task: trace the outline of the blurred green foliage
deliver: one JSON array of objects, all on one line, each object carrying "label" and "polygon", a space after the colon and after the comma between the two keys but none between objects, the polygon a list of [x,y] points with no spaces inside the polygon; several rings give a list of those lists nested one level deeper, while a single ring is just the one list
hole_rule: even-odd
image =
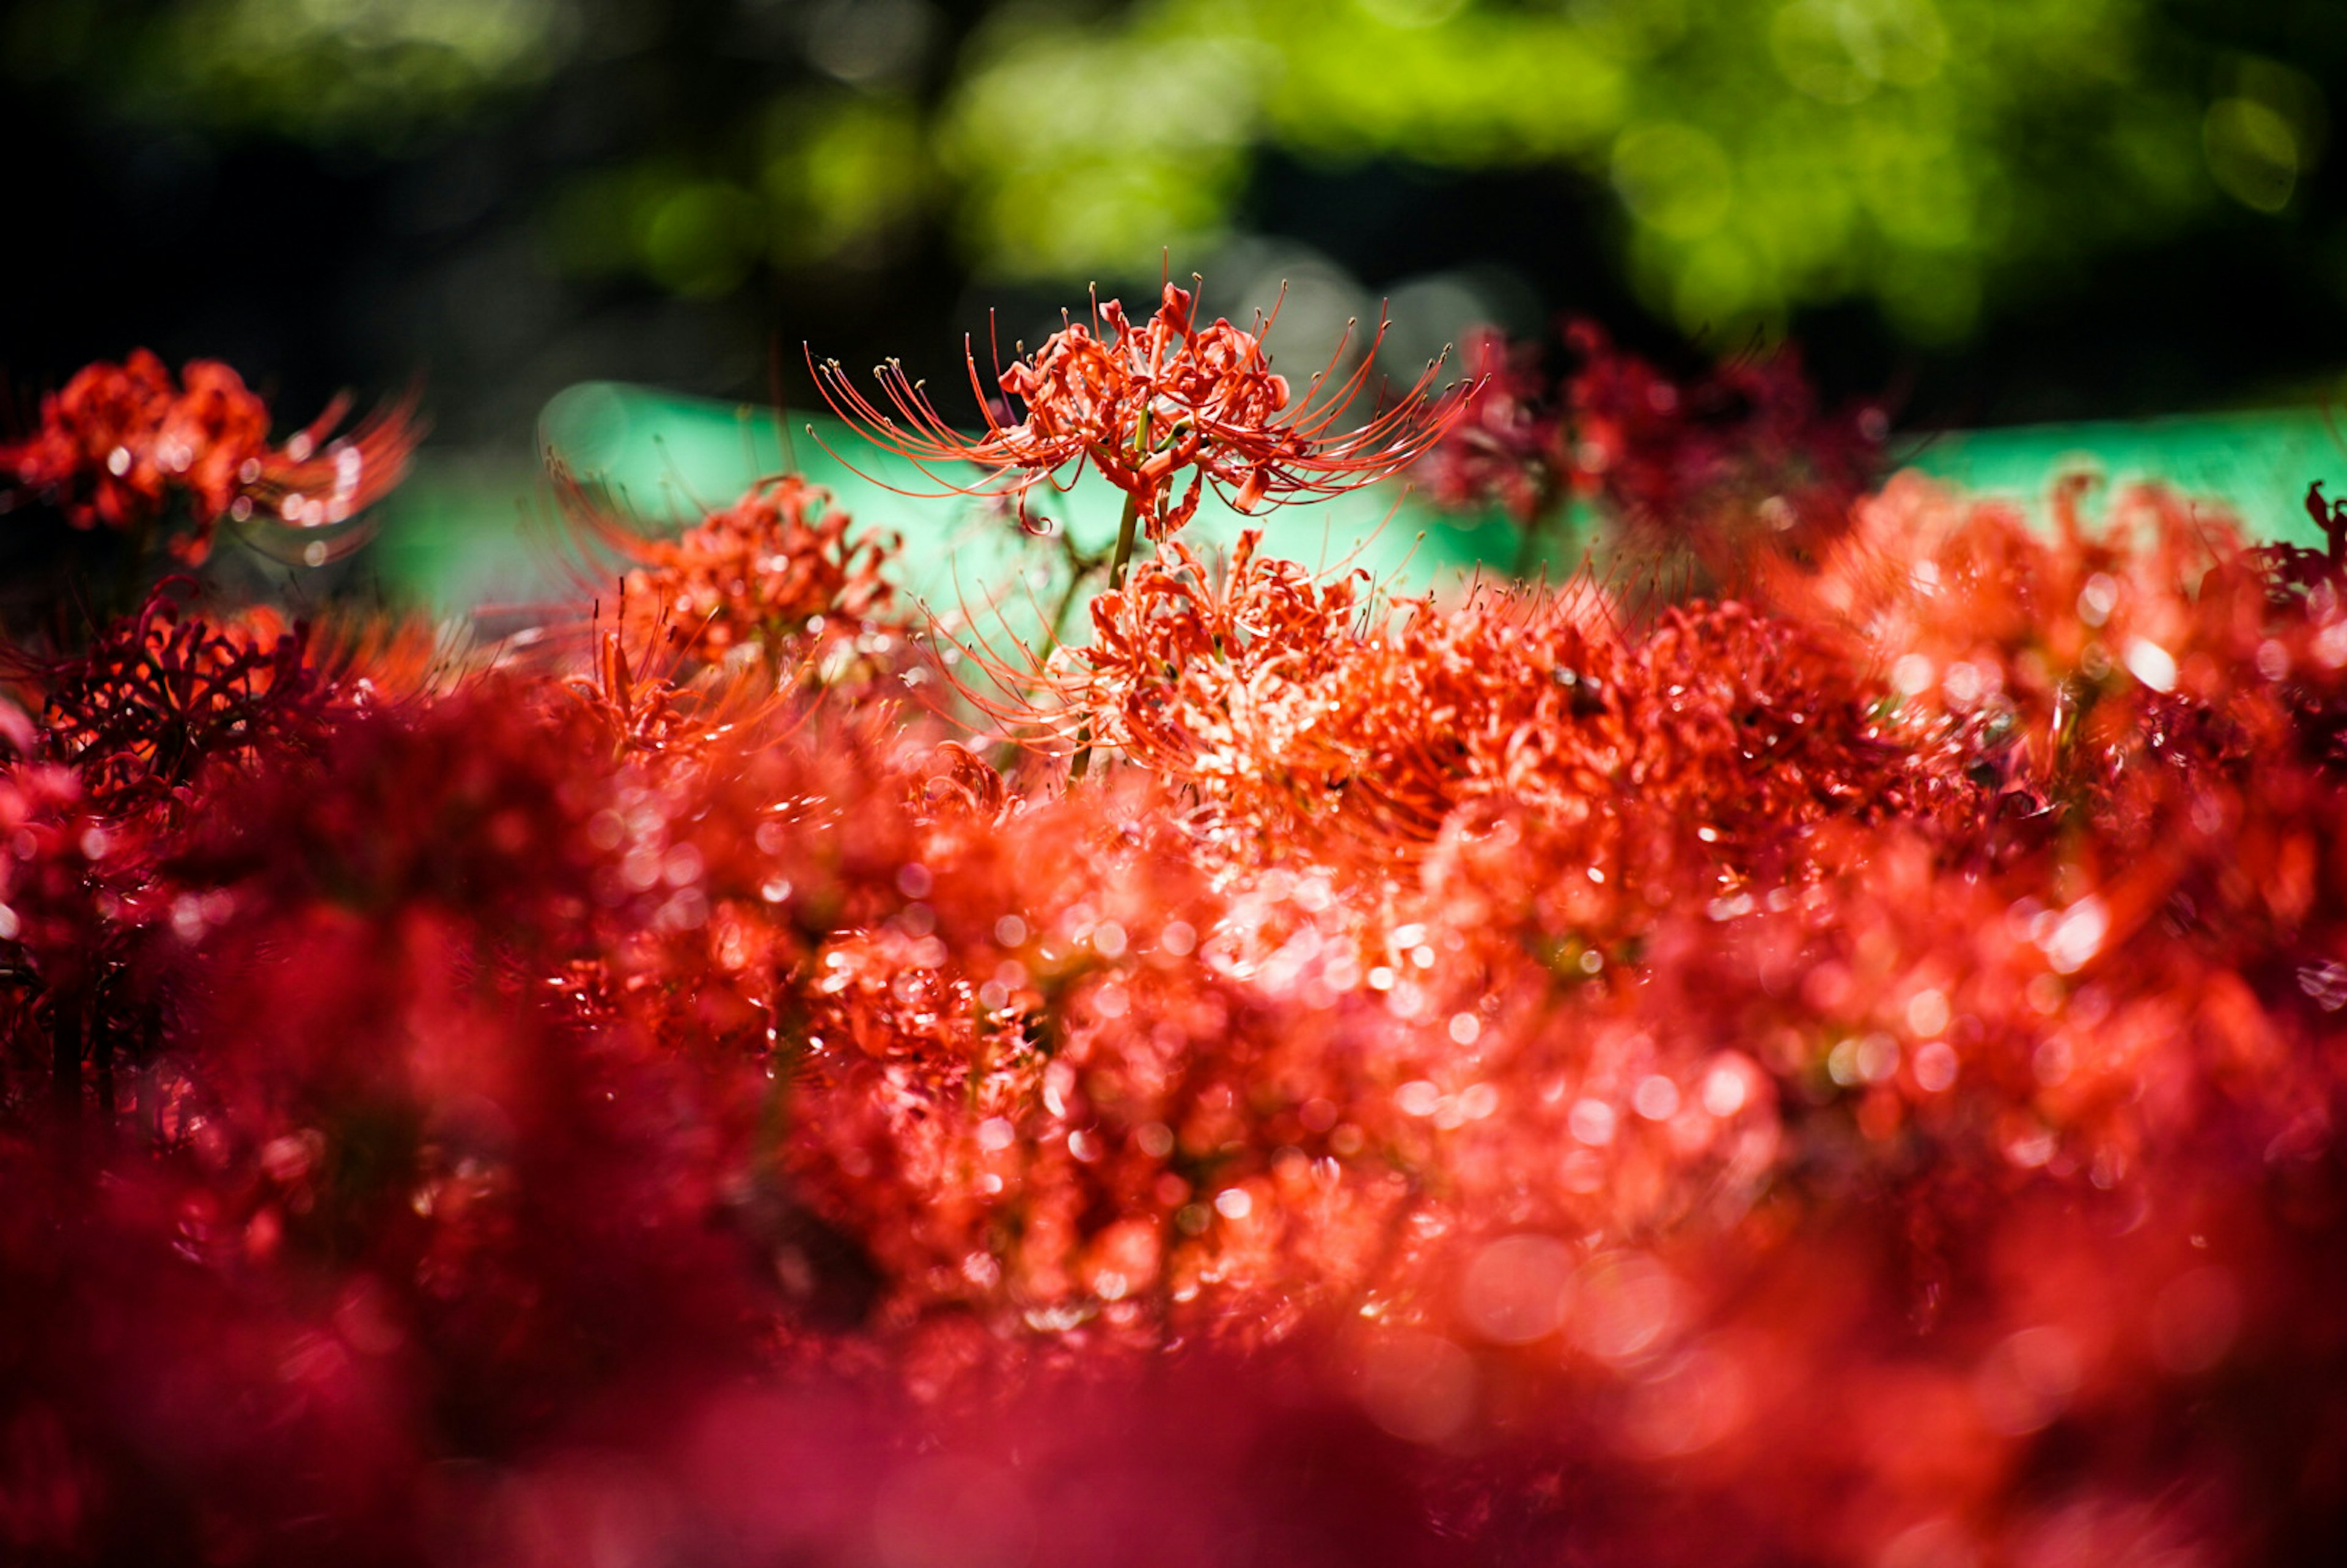
[{"label": "blurred green foliage", "polygon": [[901,97],[818,88],[779,96],[765,105],[738,159],[694,161],[666,154],[585,173],[558,192],[549,210],[548,231],[557,254],[569,270],[587,274],[639,272],[680,296],[705,298],[729,294],[761,267],[784,271],[813,264],[854,262],[885,248],[920,222],[936,190],[930,146],[916,107]]},{"label": "blurred green foliage", "polygon": [[1152,20],[1128,28],[1088,30],[1051,16],[1009,8],[973,42],[968,69],[943,110],[939,153],[961,181],[961,231],[983,267],[1018,275],[1081,279],[1095,273],[1131,274],[1143,257],[1153,273],[1163,247],[1191,252],[1220,235],[1245,171],[1247,152],[1260,132],[1266,78],[1278,62],[1242,33],[1184,33]]},{"label": "blurred green foliage", "polygon": [[2347,59],[2347,7],[2335,0],[1143,0],[1114,5],[867,0],[26,0],[7,26],[8,67],[17,77],[71,74],[144,114],[388,148],[492,104],[520,105],[554,77],[689,36],[693,50],[756,66],[695,90],[657,144],[616,148],[559,173],[541,199],[548,252],[573,276],[637,276],[684,298],[723,298],[760,276],[874,265],[942,231],[979,277],[1057,283],[1140,280],[1244,227],[1250,179],[1266,149],[1320,167],[1382,160],[1439,170],[1560,167],[1606,195],[1617,259],[1645,304],[1689,331],[1773,330],[1801,307],[1866,299],[1911,343],[1960,343],[1991,307],[2075,277],[2096,257],[2243,215],[2287,218],[2324,153],[2329,104],[2315,74]]},{"label": "blurred green foliage", "polygon": [[187,0],[156,7],[102,0],[24,0],[9,19],[5,41],[13,75],[30,76],[61,70],[81,73],[141,117],[253,128],[304,138],[348,139],[391,149],[416,132],[476,108],[485,98],[541,84],[562,67],[579,39],[580,17],[571,0]]},{"label": "blurred green foliage", "polygon": [[2219,71],[2151,0],[1586,0],[1508,5],[1446,0],[1163,0],[1087,26],[1013,11],[972,60],[949,112],[948,155],[969,183],[958,217],[973,252],[1006,271],[1079,275],[1150,271],[1167,235],[1194,236],[1224,219],[1249,144],[1262,138],[1322,159],[1389,156],[1440,165],[1566,162],[1609,184],[1620,202],[1624,259],[1647,303],[1689,329],[1780,323],[1794,306],[1870,295],[1911,340],[1946,343],[1970,332],[1985,296],[2124,241],[2156,237],[2208,211],[2220,193],[2260,212],[2278,212],[2322,149],[2325,103],[2316,82],[2276,60],[2235,56]]}]

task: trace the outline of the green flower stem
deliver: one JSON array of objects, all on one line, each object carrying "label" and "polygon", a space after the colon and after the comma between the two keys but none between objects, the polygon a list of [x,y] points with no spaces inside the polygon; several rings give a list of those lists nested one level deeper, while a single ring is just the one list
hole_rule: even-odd
[{"label": "green flower stem", "polygon": [[[1112,592],[1122,587],[1133,551],[1139,515],[1139,497],[1128,493],[1121,516],[1118,535],[1109,568],[1108,589]],[[1071,762],[1071,782],[1082,779],[1088,772],[1091,751],[1091,729],[1088,722],[1078,732],[1078,748]],[[1145,441],[1145,415],[1143,436]]]}]

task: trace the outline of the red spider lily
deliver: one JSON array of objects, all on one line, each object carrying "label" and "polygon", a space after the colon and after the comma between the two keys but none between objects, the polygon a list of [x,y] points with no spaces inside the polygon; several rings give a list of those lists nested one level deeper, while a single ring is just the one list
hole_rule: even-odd
[{"label": "red spider lily", "polygon": [[[876,444],[924,465],[971,463],[995,476],[969,486],[947,480],[954,492],[1010,497],[1025,523],[1035,487],[1064,487],[1086,463],[1122,491],[1153,541],[1178,531],[1194,513],[1204,484],[1211,481],[1243,513],[1261,503],[1341,493],[1399,473],[1438,440],[1457,408],[1457,395],[1429,398],[1435,365],[1396,404],[1357,429],[1340,431],[1345,414],[1365,393],[1382,323],[1359,367],[1339,382],[1324,371],[1296,403],[1286,377],[1272,372],[1262,337],[1221,320],[1203,329],[1193,322],[1193,293],[1168,283],[1153,317],[1136,329],[1115,300],[1096,306],[1091,323],[1073,323],[996,377],[1001,391],[1026,405],[1026,418],[1011,424],[997,415],[971,354],[966,356],[972,390],[986,411],[987,432],[975,439],[951,428],[897,364],[877,372],[893,415],[858,393],[835,361],[816,369],[830,405]],[[1178,503],[1169,499],[1184,469],[1193,477]]]},{"label": "red spider lily", "polygon": [[1497,502],[1521,528],[1538,528],[1567,495],[1595,502],[1620,526],[1628,558],[1686,589],[1746,592],[1772,561],[1810,559],[1844,531],[1850,509],[1881,472],[1888,420],[1877,405],[1823,411],[1793,349],[1724,363],[1700,379],[1684,384],[1615,346],[1600,328],[1583,320],[1569,326],[1565,339],[1582,361],[1577,370],[1551,388],[1526,346],[1512,352],[1493,334],[1475,341],[1476,365],[1485,372],[1459,419],[1427,456],[1425,466],[1439,501],[1460,507]]},{"label": "red spider lily", "polygon": [[333,694],[305,661],[306,627],[285,629],[269,613],[248,618],[248,625],[219,627],[184,614],[179,595],[193,585],[179,578],[160,586],[138,613],[105,630],[84,653],[41,672],[50,745],[84,777],[93,799],[110,811],[159,802],[192,783],[199,770],[215,762],[250,759],[271,748],[317,734]]},{"label": "red spider lily", "polygon": [[232,368],[215,361],[191,361],[177,387],[159,358],[138,349],[122,364],[95,364],[77,373],[61,392],[44,398],[40,427],[21,441],[0,446],[0,471],[20,489],[59,507],[77,528],[106,528],[144,535],[175,497],[185,501],[192,528],[170,542],[175,556],[193,565],[208,554],[213,531],[223,516],[240,521],[259,514],[291,528],[314,528],[344,522],[381,498],[398,482],[417,434],[405,404],[378,411],[339,437],[329,438],[350,407],[343,396],[279,448],[268,445],[269,411]]},{"label": "red spider lily", "polygon": [[1510,345],[1498,332],[1486,329],[1471,334],[1463,347],[1473,389],[1463,401],[1459,418],[1425,456],[1422,466],[1437,504],[1463,508],[1495,500],[1520,528],[1532,526],[1554,507],[1573,475],[1572,454],[1564,448],[1564,426],[1552,405],[1552,389],[1539,364],[1537,344]]},{"label": "red spider lily", "polygon": [[306,658],[307,629],[255,610],[219,626],[184,611],[185,579],[161,584],[139,612],[104,628],[81,654],[60,661],[11,660],[42,692],[41,734],[20,748],[64,765],[23,764],[13,782],[22,787],[48,774],[73,784],[66,797],[50,791],[46,820],[21,824],[10,929],[45,984],[56,1096],[77,1105],[85,1056],[96,1065],[98,1104],[112,1109],[117,1057],[136,1061],[152,1050],[166,968],[139,953],[172,906],[173,892],[157,875],[158,859],[175,845],[207,779],[227,769],[251,769],[323,741],[333,717],[354,711]]},{"label": "red spider lily", "polygon": [[779,665],[787,650],[829,632],[853,634],[893,628],[894,588],[883,574],[902,545],[896,536],[869,530],[856,534],[851,516],[836,507],[828,492],[791,474],[760,481],[732,506],[712,511],[673,540],[650,539],[609,517],[586,488],[566,476],[558,476],[566,512],[594,543],[632,565],[622,579],[621,627],[640,647],[663,638],[681,657],[702,662],[719,662],[737,650],[756,651]]},{"label": "red spider lily", "polygon": [[1681,386],[1634,355],[1620,353],[1594,323],[1580,321],[1567,333],[1583,363],[1566,385],[1574,488],[1604,497],[1646,545],[1688,549],[1717,581],[1740,586],[1755,550],[1812,552],[1845,528],[1848,509],[1878,477],[1888,424],[1881,409],[1870,405],[1833,413],[1822,412],[1793,348],[1723,364],[1704,379]]}]

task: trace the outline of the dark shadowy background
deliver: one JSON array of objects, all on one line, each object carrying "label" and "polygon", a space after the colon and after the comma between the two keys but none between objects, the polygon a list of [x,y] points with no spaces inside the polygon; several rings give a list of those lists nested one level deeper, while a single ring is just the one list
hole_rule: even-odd
[{"label": "dark shadowy background", "polygon": [[2330,147],[2347,52],[2347,6],[2330,0],[1306,0],[1052,8],[923,0],[17,0],[0,25],[0,144],[6,145],[10,308],[0,318],[0,367],[19,406],[85,362],[149,344],[169,358],[226,357],[300,418],[339,386],[382,393],[422,378],[438,448],[525,450],[544,400],[578,380],[620,377],[728,396],[810,398],[800,343],[858,366],[892,354],[948,383],[961,335],[999,306],[1005,339],[1031,336],[1085,287],[1147,291],[1163,263],[1207,273],[1210,310],[1257,303],[1289,282],[1288,352],[1313,358],[1342,317],[1394,299],[1397,356],[1425,354],[1479,315],[1533,333],[1561,312],[1589,313],[1645,349],[1693,359],[1789,333],[1834,395],[1896,389],[1910,428],[2196,409],[2333,396],[2347,368],[2347,183]]}]

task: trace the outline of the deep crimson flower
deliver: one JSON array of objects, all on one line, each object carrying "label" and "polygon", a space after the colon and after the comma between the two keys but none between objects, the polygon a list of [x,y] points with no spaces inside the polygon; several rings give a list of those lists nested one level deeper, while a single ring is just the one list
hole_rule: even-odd
[{"label": "deep crimson flower", "polygon": [[272,613],[261,612],[221,626],[186,613],[179,596],[192,585],[179,578],[160,586],[138,612],[105,629],[85,652],[40,672],[46,692],[43,716],[56,753],[82,774],[94,799],[113,811],[159,801],[189,784],[211,763],[251,759],[271,747],[316,736],[324,724],[333,693],[305,660],[307,628],[283,626]]},{"label": "deep crimson flower", "polygon": [[184,500],[192,528],[170,541],[175,555],[192,564],[206,557],[218,521],[261,516],[297,528],[343,523],[382,497],[398,482],[417,436],[407,405],[395,405],[363,420],[343,436],[329,437],[349,411],[348,399],[338,396],[319,417],[278,448],[268,445],[269,411],[232,368],[215,361],[192,360],[177,386],[159,358],[141,348],[122,364],[95,364],[77,373],[61,392],[44,398],[40,427],[20,441],[0,445],[0,473],[22,491],[57,506],[77,528],[99,527],[141,534],[157,523],[174,497]]},{"label": "deep crimson flower", "polygon": [[1459,418],[1425,456],[1423,469],[1437,504],[1461,508],[1495,500],[1518,527],[1532,527],[1556,505],[1572,475],[1572,456],[1563,449],[1565,429],[1548,379],[1539,365],[1537,344],[1509,344],[1499,333],[1488,329],[1471,333],[1462,348],[1473,387],[1463,402]]},{"label": "deep crimson flower", "polygon": [[1717,581],[1740,586],[1745,560],[1757,548],[1814,549],[1845,528],[1848,509],[1877,477],[1889,424],[1880,407],[1822,410],[1793,347],[1723,363],[1706,376],[1683,385],[1637,357],[1619,351],[1593,322],[1573,323],[1567,338],[1583,361],[1566,385],[1573,487],[1583,495],[1601,496],[1635,528],[1643,546],[1689,549]]},{"label": "deep crimson flower", "polygon": [[1686,383],[1616,346],[1594,323],[1577,321],[1564,333],[1580,364],[1554,384],[1542,374],[1532,344],[1511,349],[1492,333],[1470,341],[1478,379],[1460,418],[1428,454],[1423,467],[1438,501],[1457,507],[1496,503],[1528,533],[1547,524],[1569,497],[1593,503],[1617,526],[1625,559],[1664,587],[1680,592],[1750,592],[1756,576],[1778,561],[1810,561],[1847,528],[1850,510],[1881,475],[1889,419],[1878,405],[1823,409],[1792,346],[1725,363]]}]

